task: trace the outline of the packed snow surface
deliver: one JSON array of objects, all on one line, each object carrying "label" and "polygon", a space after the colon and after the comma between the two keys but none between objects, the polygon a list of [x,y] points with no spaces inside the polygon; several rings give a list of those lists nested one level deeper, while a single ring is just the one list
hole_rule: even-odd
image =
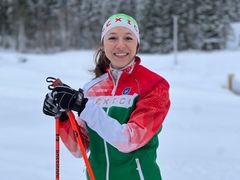
[{"label": "packed snow surface", "polygon": [[[171,109],[163,125],[163,129],[159,136],[158,161],[164,180],[239,180],[240,164],[240,97],[227,89],[227,75],[232,73],[240,77],[240,51],[236,51],[196,52],[184,52],[178,54],[177,64],[172,55],[152,55],[140,54],[143,65],[166,78],[170,84]],[[94,67],[94,51],[73,51],[48,55],[24,54],[0,50],[0,115],[1,119],[0,132],[0,180],[55,180],[55,120],[51,117],[45,116],[42,112],[43,99],[48,91],[45,80],[47,76],[59,77],[64,82],[77,89],[93,78],[89,70]],[[83,159],[74,158],[66,148],[61,144],[60,176],[62,180],[85,180],[85,167]]]}]

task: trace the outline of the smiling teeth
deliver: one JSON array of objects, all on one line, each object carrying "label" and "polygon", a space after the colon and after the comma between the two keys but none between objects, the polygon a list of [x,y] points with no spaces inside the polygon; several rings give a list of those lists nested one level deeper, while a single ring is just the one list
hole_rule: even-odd
[{"label": "smiling teeth", "polygon": [[115,53],[116,56],[125,56],[129,53]]}]

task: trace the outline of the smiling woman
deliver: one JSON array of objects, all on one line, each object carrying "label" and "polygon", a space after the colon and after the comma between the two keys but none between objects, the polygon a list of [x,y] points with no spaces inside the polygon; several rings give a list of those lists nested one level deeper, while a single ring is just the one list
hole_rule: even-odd
[{"label": "smiling woman", "polygon": [[138,26],[135,20],[131,17],[125,14],[115,14],[106,21],[102,29],[101,41],[102,45],[95,57],[96,65],[94,70],[95,78],[84,86],[83,90],[76,91],[65,84],[65,86],[59,86],[54,88],[52,93],[45,98],[44,110],[46,114],[61,114],[60,133],[61,139],[73,155],[79,157],[81,153],[77,145],[73,130],[70,127],[68,118],[63,112],[70,109],[79,112],[78,122],[85,148],[90,150],[89,160],[95,176],[97,180],[161,180],[161,175],[159,167],[156,162],[158,143],[158,135],[162,128],[163,122],[168,112],[170,106],[169,93],[169,84],[163,77],[155,73],[140,65],[141,59],[136,55],[140,43]]},{"label": "smiling woman", "polygon": [[106,72],[106,70],[109,66],[111,61],[111,67],[118,69],[122,68],[129,64],[133,63],[134,60],[139,47],[140,42],[139,29],[136,20],[130,16],[123,14],[114,14],[106,20],[103,26],[102,30],[101,39],[102,45],[99,49],[96,54],[96,60],[95,58],[96,66],[94,70],[95,76],[96,78]]}]

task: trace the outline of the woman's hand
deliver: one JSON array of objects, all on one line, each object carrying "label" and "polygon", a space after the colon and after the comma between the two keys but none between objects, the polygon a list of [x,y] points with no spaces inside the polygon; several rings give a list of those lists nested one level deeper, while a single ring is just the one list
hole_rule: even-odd
[{"label": "woman's hand", "polygon": [[64,86],[57,86],[53,88],[51,95],[53,98],[53,102],[57,107],[58,109],[63,110],[73,110],[78,112],[80,114],[85,107],[87,100],[88,99],[84,98],[83,90],[81,89],[78,90],[78,91],[71,88],[72,87]]},{"label": "woman's hand", "polygon": [[60,120],[63,121],[68,119],[68,117],[66,113],[67,112],[61,112],[59,108],[57,106],[53,101],[53,96],[52,98],[51,92],[47,94],[46,94],[43,105],[43,113],[47,115],[56,117],[60,117]]}]

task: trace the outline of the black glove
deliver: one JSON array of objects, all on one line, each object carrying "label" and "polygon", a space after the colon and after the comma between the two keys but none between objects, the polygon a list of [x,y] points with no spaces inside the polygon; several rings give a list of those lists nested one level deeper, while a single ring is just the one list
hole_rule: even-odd
[{"label": "black glove", "polygon": [[50,93],[48,93],[45,98],[44,100],[43,109],[43,113],[47,115],[56,117],[60,117],[60,120],[63,121],[68,119],[68,117],[66,113],[67,112],[61,112],[59,108],[58,108],[56,104],[54,104],[52,94]]},{"label": "black glove", "polygon": [[66,86],[56,86],[52,91],[53,100],[54,104],[56,104],[59,109],[64,110],[72,110],[76,111],[80,114],[85,107],[86,101],[87,103],[87,98],[84,98],[83,90],[81,89],[80,88],[78,92],[70,87]]}]

